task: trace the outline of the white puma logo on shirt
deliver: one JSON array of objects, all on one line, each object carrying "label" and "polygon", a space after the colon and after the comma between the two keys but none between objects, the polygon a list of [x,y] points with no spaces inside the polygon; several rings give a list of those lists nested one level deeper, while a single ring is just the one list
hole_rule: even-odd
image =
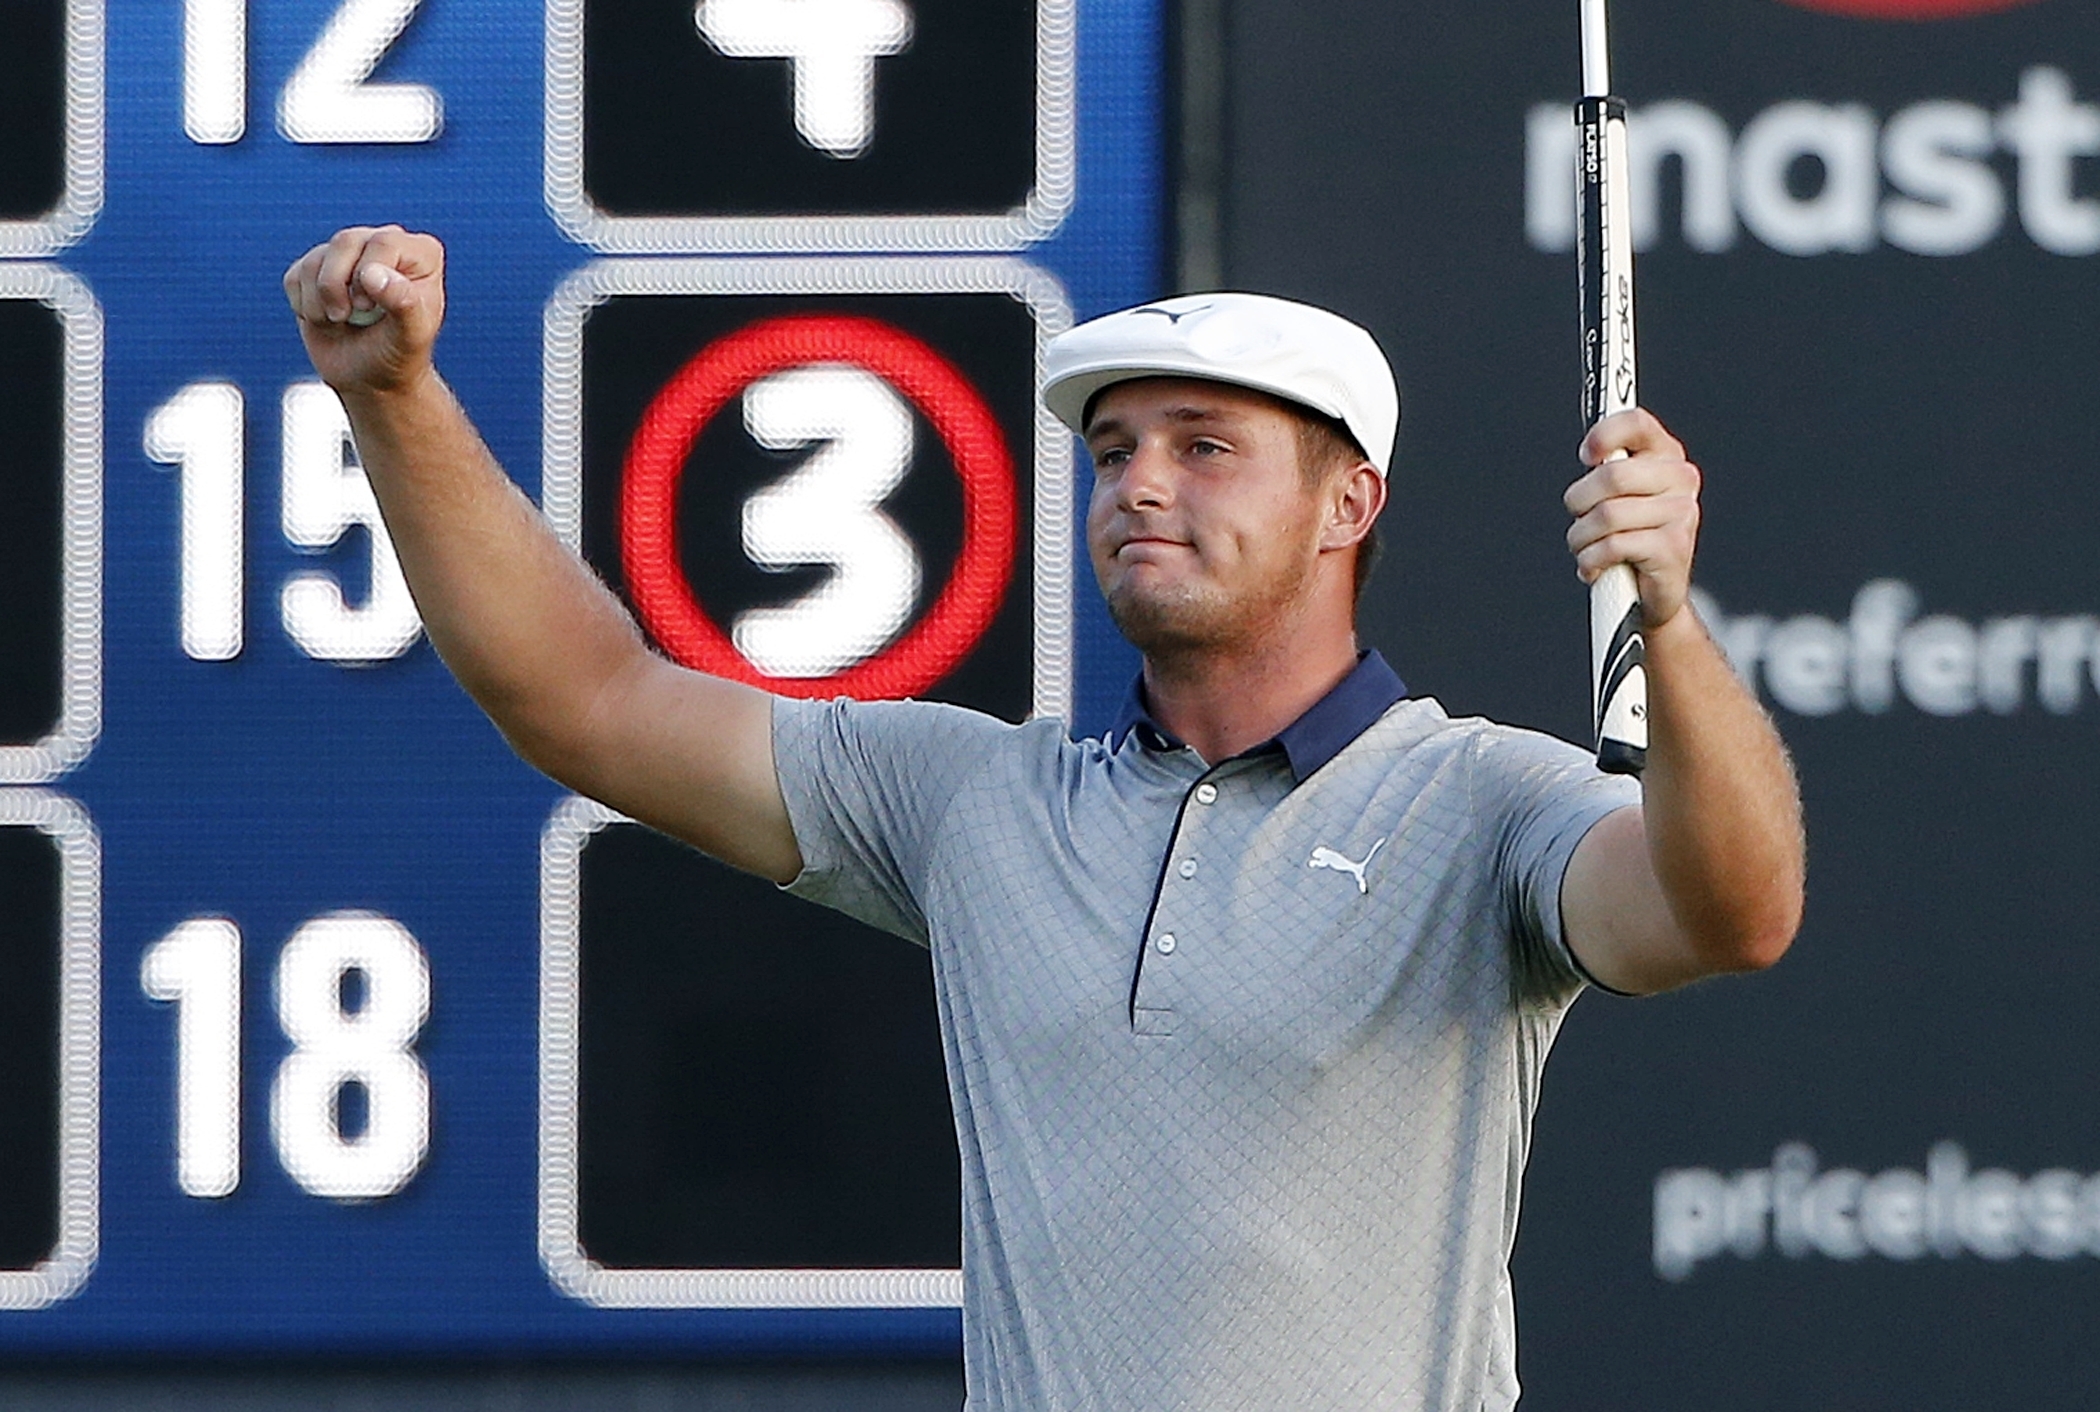
[{"label": "white puma logo on shirt", "polygon": [[1307,863],[1309,869],[1326,869],[1347,873],[1354,877],[1361,894],[1368,894],[1368,886],[1365,874],[1372,860],[1387,840],[1380,837],[1361,863],[1353,862],[1334,850],[1324,846],[1316,847]]}]

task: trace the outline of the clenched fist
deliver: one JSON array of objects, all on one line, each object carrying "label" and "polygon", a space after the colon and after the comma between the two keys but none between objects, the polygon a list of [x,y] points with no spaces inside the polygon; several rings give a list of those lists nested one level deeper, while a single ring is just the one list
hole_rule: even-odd
[{"label": "clenched fist", "polygon": [[437,238],[391,226],[346,228],[293,263],[284,276],[284,287],[314,368],[340,394],[395,391],[430,373],[432,348],[444,318],[444,250]]}]

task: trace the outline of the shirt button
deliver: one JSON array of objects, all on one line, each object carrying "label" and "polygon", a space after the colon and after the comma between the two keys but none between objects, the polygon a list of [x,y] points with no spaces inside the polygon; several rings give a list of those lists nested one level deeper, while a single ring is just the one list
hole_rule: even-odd
[{"label": "shirt button", "polygon": [[1175,951],[1177,944],[1175,936],[1170,933],[1164,933],[1157,938],[1156,945],[1158,951],[1163,955],[1170,955]]},{"label": "shirt button", "polygon": [[1191,858],[1183,860],[1177,870],[1179,876],[1184,879],[1192,878],[1198,870],[1198,865],[1195,859]]},{"label": "shirt button", "polygon": [[1195,799],[1199,804],[1208,805],[1214,802],[1219,794],[1215,785],[1207,782],[1198,785],[1195,791]]}]

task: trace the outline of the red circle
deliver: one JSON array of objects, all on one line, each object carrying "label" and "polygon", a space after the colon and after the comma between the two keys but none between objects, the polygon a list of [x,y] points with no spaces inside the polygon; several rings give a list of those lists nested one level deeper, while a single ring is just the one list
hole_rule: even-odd
[{"label": "red circle", "polygon": [[[625,459],[620,516],[621,552],[629,589],[644,625],[675,659],[692,668],[789,696],[895,698],[920,692],[945,676],[980,639],[1002,604],[1011,575],[1018,514],[1012,458],[994,415],[971,383],[941,354],[908,333],[869,317],[792,314],[758,321],[700,350],[658,393],[645,412]],[[675,500],[686,460],[701,430],[734,397],[760,378],[794,367],[822,363],[846,363],[872,372],[904,394],[934,427],[953,459],[963,493],[963,535],[955,570],[927,613],[888,648],[826,677],[773,677],[757,669],[700,607],[680,564]]]},{"label": "red circle", "polygon": [[1787,0],[1798,7],[1861,18],[1904,21],[1927,21],[1957,18],[2007,10],[2035,2],[2035,0]]}]

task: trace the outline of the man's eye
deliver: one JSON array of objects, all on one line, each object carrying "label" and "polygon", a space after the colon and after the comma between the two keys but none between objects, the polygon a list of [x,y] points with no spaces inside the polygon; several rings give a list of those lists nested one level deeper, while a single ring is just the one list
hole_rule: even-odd
[{"label": "man's eye", "polygon": [[1102,450],[1096,453],[1094,458],[1096,467],[1105,469],[1122,465],[1129,459],[1129,451],[1124,448],[1116,447]]},{"label": "man's eye", "polygon": [[1192,443],[1192,452],[1200,456],[1210,456],[1220,454],[1228,450],[1223,444],[1206,439],[1200,439]]}]

